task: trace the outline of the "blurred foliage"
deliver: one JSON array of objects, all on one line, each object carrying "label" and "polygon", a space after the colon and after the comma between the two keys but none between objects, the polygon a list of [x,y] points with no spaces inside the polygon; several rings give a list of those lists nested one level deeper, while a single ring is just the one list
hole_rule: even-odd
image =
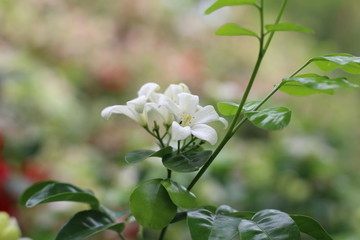
[{"label": "blurred foliage", "polygon": [[[29,0],[25,1],[1,0],[0,7],[0,140],[4,142],[0,160],[8,165],[6,176],[0,186],[14,200],[29,183],[50,178],[73,183],[82,187],[91,189],[112,209],[126,208],[129,194],[138,181],[166,174],[157,160],[149,160],[135,166],[124,164],[124,155],[130,150],[151,148],[151,141],[138,126],[120,115],[104,122],[99,113],[106,106],[124,103],[135,96],[137,90],[143,83],[153,81],[165,86],[177,82],[186,82],[194,93],[202,95],[203,104],[228,100],[237,101],[250,74],[256,56],[257,42],[247,37],[239,38],[215,37],[213,32],[226,21],[237,22],[256,31],[258,25],[253,21],[255,10],[245,7],[225,8],[209,16],[202,14],[212,1],[169,1],[165,0],[147,1],[134,0],[130,1],[98,0],[90,2],[78,1]],[[225,149],[210,171],[194,189],[204,204],[227,204],[240,210],[259,210],[265,208],[275,208],[292,213],[306,214],[319,220],[336,240],[355,239],[359,236],[360,206],[359,149],[360,131],[359,127],[360,111],[356,104],[359,100],[359,93],[352,89],[339,91],[335,96],[290,97],[280,92],[268,105],[280,103],[293,110],[291,125],[280,132],[266,132],[247,124]],[[257,100],[272,89],[272,85],[284,78],[311,57],[336,52],[347,52],[359,56],[359,4],[357,0],[317,0],[310,3],[306,1],[291,1],[284,19],[315,29],[315,34],[279,33],[269,51],[250,100]],[[84,206],[69,204],[52,204],[32,209],[21,209],[16,212],[25,235],[37,240],[50,240],[70,215]],[[169,239],[187,239],[190,235],[181,222],[169,228]],[[272,22],[280,1],[266,1],[270,9],[265,20]],[[175,174],[174,178],[187,185],[190,175],[180,176]],[[92,239],[115,239],[111,234],[108,235]]]}]

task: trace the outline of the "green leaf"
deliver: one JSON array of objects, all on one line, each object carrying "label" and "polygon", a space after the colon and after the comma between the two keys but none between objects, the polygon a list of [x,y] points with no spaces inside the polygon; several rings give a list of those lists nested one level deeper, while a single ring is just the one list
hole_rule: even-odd
[{"label": "green leaf", "polygon": [[130,197],[130,208],[132,213],[137,221],[144,227],[148,227],[154,229],[161,229],[169,224],[176,214],[177,208],[170,199],[169,195],[166,190],[161,183],[162,179],[153,179],[143,183],[136,188],[133,192]]},{"label": "green leaf", "polygon": [[183,208],[196,208],[198,204],[197,203],[197,199],[195,195],[191,192],[186,189],[187,188],[171,180],[164,180],[160,182],[165,188],[169,195],[173,203],[177,206]]},{"label": "green leaf", "polygon": [[326,72],[334,70],[339,68],[346,72],[353,74],[360,74],[360,57],[358,57],[348,54],[330,54],[332,55],[327,55],[319,57],[315,57],[310,60],[310,62],[315,62],[315,63],[319,69]]},{"label": "green leaf", "polygon": [[232,23],[227,23],[219,28],[215,33],[216,35],[225,36],[253,36],[258,37],[256,33],[252,31],[245,28],[241,27],[236,24]]},{"label": "green leaf", "polygon": [[209,14],[223,7],[228,6],[245,5],[255,5],[256,7],[257,0],[217,0],[214,4],[209,7],[205,12],[205,14]]},{"label": "green leaf", "polygon": [[47,181],[35,184],[30,187],[22,194],[21,199],[21,204],[27,207],[33,207],[39,204],[52,202],[63,201],[68,201],[88,203],[92,208],[99,208],[99,202],[97,198],[89,191],[83,190],[70,184],[53,181]]},{"label": "green leaf", "polygon": [[297,215],[290,215],[290,217],[294,220],[298,227],[301,232],[305,233],[310,236],[317,240],[332,240],[332,239],[329,234],[325,231],[319,223],[313,219],[307,216]]},{"label": "green leaf", "polygon": [[204,165],[211,155],[213,151],[202,151],[198,152],[193,152],[177,154],[176,152],[164,156],[163,159],[163,163],[165,167],[173,171],[178,172],[190,172],[197,171],[200,167]]},{"label": "green leaf", "polygon": [[308,28],[303,27],[297,24],[289,22],[284,22],[282,23],[274,24],[270,24],[265,26],[266,30],[270,32],[279,31],[295,31],[307,33],[311,33],[314,31]]},{"label": "green leaf", "polygon": [[89,210],[80,212],[75,215],[65,224],[57,235],[55,240],[80,240],[105,230],[110,229],[120,233],[124,230],[124,223],[117,223],[113,222],[111,218],[110,218],[105,214],[99,211],[93,210]]},{"label": "green leaf", "polygon": [[285,213],[276,210],[266,209],[258,212],[253,216],[251,220],[242,219],[240,222],[238,229],[239,229],[240,237],[243,240],[251,240],[255,239],[260,240],[274,240],[272,239],[281,240],[301,240],[300,232],[295,222],[290,216]]},{"label": "green leaf", "polygon": [[345,77],[342,77],[330,79],[330,78],[326,76],[322,76],[315,74],[303,74],[305,75],[301,75],[289,78],[283,79],[283,81],[290,82],[295,82],[303,84],[305,87],[316,90],[321,90],[319,91],[339,88],[354,88],[359,87],[359,85],[353,84],[348,81]]},{"label": "green leaf", "polygon": [[223,115],[228,116],[235,115],[238,109],[239,105],[239,104],[231,102],[220,102],[216,104],[219,112]]},{"label": "green leaf", "polygon": [[317,94],[325,94],[332,95],[334,94],[334,90],[330,89],[326,90],[317,90],[309,88],[300,83],[296,82],[287,82],[286,84],[282,86],[279,90],[285,93],[296,96],[305,96]]},{"label": "green leaf", "polygon": [[197,209],[199,210],[190,211],[188,212],[187,223],[188,224],[192,240],[208,240],[208,239],[210,235],[215,216],[214,213],[209,210],[205,209]]},{"label": "green leaf", "polygon": [[150,157],[163,157],[163,156],[172,152],[172,148],[170,147],[166,147],[156,152],[151,150],[137,150],[127,153],[125,157],[125,161],[130,164],[133,164],[141,161],[146,159]]},{"label": "green leaf", "polygon": [[220,206],[216,211],[212,211],[208,209],[199,209],[192,211],[188,212],[187,222],[190,230],[192,240],[232,240],[238,233],[238,226],[241,219],[236,217],[231,216],[227,216],[227,214],[231,213],[235,210],[227,206]]},{"label": "green leaf", "polygon": [[[229,116],[235,115],[238,109],[239,105],[239,104],[231,102],[218,102],[217,105],[218,110],[222,115]],[[250,101],[245,103],[243,109],[246,111],[250,111],[256,108],[260,102],[261,101]]]},{"label": "green leaf", "polygon": [[282,129],[288,125],[290,121],[291,117],[291,111],[288,109],[284,107],[276,107],[272,108],[266,108],[261,110],[255,111],[246,111],[245,114],[249,121],[250,121],[255,125],[260,128],[262,128],[268,130],[278,130]]}]

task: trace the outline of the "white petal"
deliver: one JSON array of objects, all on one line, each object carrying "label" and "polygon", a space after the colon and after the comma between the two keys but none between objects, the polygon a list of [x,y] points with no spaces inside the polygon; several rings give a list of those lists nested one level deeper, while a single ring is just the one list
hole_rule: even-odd
[{"label": "white petal", "polygon": [[171,112],[170,113],[166,107],[159,105],[155,103],[146,103],[145,106],[144,112],[146,112],[146,114],[149,120],[149,123],[153,123],[155,121],[157,122],[159,126],[163,126],[164,124],[169,125],[174,121],[173,115]]},{"label": "white petal", "polygon": [[228,122],[225,118],[221,117],[220,116],[219,121],[224,124],[224,128],[225,130],[228,126]]},{"label": "white petal", "polygon": [[217,141],[217,134],[215,130],[211,127],[207,125],[203,124],[198,124],[191,127],[191,134],[200,139],[204,140],[208,142],[212,145],[215,145]]},{"label": "white petal", "polygon": [[141,96],[145,96],[146,98],[146,99],[150,97],[151,94],[155,91],[160,89],[160,86],[158,84],[154,83],[147,83],[143,85],[138,92],[138,96],[140,97]]},{"label": "white petal", "polygon": [[178,103],[179,99],[178,98],[178,94],[181,93],[190,93],[189,89],[185,84],[181,83],[179,84],[170,84],[168,88],[165,90],[164,95],[168,97],[173,101],[176,103]]},{"label": "white petal", "polygon": [[163,106],[168,109],[167,110],[171,112],[176,120],[177,121],[179,121],[181,117],[182,113],[182,111],[176,103],[174,102],[169,98],[163,95],[159,101],[159,105],[162,106]]},{"label": "white petal", "polygon": [[219,120],[219,116],[213,106],[209,105],[201,108],[199,108],[197,112],[193,114],[194,119],[193,122],[195,124],[209,123],[210,122],[217,121]]},{"label": "white petal", "polygon": [[147,100],[145,96],[141,96],[139,97],[134,99],[127,102],[127,106],[130,108],[135,110],[136,112],[141,113],[143,112],[145,104],[146,104]]},{"label": "white petal", "polygon": [[175,120],[172,124],[172,139],[176,141],[185,139],[191,135],[191,130],[189,126],[187,126],[183,127],[179,125]]},{"label": "white petal", "polygon": [[115,105],[106,108],[102,110],[101,115],[103,117],[108,119],[113,113],[119,114],[123,114],[137,122],[141,124],[143,123],[142,117],[134,111],[128,108],[127,106],[123,105]]},{"label": "white petal", "polygon": [[198,96],[187,93],[180,93],[179,95],[178,93],[179,101],[179,106],[182,111],[186,114],[191,114],[195,113],[199,103],[199,98]]}]

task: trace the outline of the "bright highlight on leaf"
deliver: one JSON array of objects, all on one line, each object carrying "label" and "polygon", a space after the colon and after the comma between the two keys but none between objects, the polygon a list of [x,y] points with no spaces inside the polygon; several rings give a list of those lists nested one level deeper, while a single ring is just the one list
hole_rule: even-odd
[{"label": "bright highlight on leaf", "polygon": [[270,32],[279,31],[295,31],[307,33],[311,33],[314,31],[310,29],[299,25],[294,23],[288,22],[282,22],[284,23],[274,24],[270,24],[265,26],[266,30]]},{"label": "bright highlight on leaf", "polygon": [[209,7],[205,12],[205,14],[209,14],[223,7],[229,6],[244,5],[255,5],[257,4],[257,0],[217,0],[214,4]]},{"label": "bright highlight on leaf", "polygon": [[116,223],[110,218],[105,214],[99,211],[93,210],[84,211],[80,212],[75,215],[65,224],[57,235],[55,240],[81,240],[107,229],[110,229],[120,233],[122,232],[125,226],[124,223]]},{"label": "bright highlight on leaf", "polygon": [[260,128],[262,128],[268,130],[280,130],[287,126],[289,124],[291,117],[291,111],[288,109],[284,107],[275,107],[273,108],[266,108],[261,110],[255,111],[246,111],[245,114],[249,121],[250,121],[255,125]]},{"label": "bright highlight on leaf", "polygon": [[317,57],[315,57],[310,60],[310,62],[315,62],[315,63],[319,69],[326,72],[331,71],[337,69],[341,69],[346,72],[353,74],[360,74],[360,57],[358,57],[348,54],[330,54],[332,55],[328,55]]},{"label": "bright highlight on leaf", "polygon": [[258,38],[257,34],[254,32],[245,28],[239,26],[239,25],[232,23],[227,23],[218,29],[215,33],[216,35],[225,36],[253,36]]}]

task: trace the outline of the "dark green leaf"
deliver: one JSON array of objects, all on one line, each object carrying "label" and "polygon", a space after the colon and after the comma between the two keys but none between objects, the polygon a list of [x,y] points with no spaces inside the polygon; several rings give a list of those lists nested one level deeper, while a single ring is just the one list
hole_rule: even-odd
[{"label": "dark green leaf", "polygon": [[151,157],[163,157],[164,155],[169,154],[172,152],[172,148],[170,147],[166,147],[156,152],[151,150],[137,150],[127,153],[125,157],[125,161],[130,164],[133,164]]},{"label": "dark green leaf", "polygon": [[196,208],[197,206],[197,199],[195,195],[191,192],[186,189],[187,188],[171,180],[164,180],[160,182],[165,188],[169,195],[173,203],[179,207],[184,208]]},{"label": "dark green leaf", "polygon": [[84,211],[80,212],[75,215],[65,224],[57,235],[55,240],[81,240],[95,234],[105,230],[110,229],[120,233],[124,230],[124,223],[116,223],[110,218],[105,214],[99,211],[93,210]]},{"label": "dark green leaf", "polygon": [[99,208],[99,202],[97,198],[90,192],[76,187],[70,184],[52,181],[45,181],[47,182],[42,182],[35,184],[26,190],[23,194],[21,198],[21,203],[27,207],[33,207],[39,204],[51,202],[62,201],[68,201],[88,203],[93,208]]},{"label": "dark green leaf", "polygon": [[56,183],[56,181],[48,180],[50,181],[44,181],[36,183],[32,185],[25,190],[20,197],[20,201],[19,201],[22,206],[26,206],[26,202],[36,193],[43,189],[46,186],[52,183]]},{"label": "dark green leaf", "polygon": [[201,151],[199,152],[194,152],[184,153],[178,154],[174,152],[174,153],[167,155],[166,154],[163,158],[163,163],[165,167],[171,170],[178,172],[190,172],[198,170],[200,167],[204,165],[211,155],[213,153],[210,151]]},{"label": "dark green leaf", "polygon": [[296,96],[305,96],[317,94],[327,94],[331,95],[334,94],[334,90],[330,89],[326,90],[317,90],[309,88],[300,83],[296,82],[288,82],[282,86],[279,90],[285,93]]},{"label": "dark green leaf", "polygon": [[197,209],[199,210],[190,211],[188,212],[187,223],[188,224],[192,240],[208,240],[210,235],[213,224],[215,218],[215,214],[209,210],[205,209]]},{"label": "dark green leaf", "polygon": [[238,233],[238,226],[241,219],[237,217],[229,216],[227,215],[237,211],[229,206],[224,205],[212,211],[209,209],[198,209],[193,211],[189,211],[187,220],[191,235],[193,240],[232,240]]},{"label": "dark green leaf", "polygon": [[255,240],[253,239],[262,240],[274,240],[272,239],[281,240],[301,240],[300,232],[295,222],[290,216],[285,213],[275,210],[267,209],[256,213],[251,220],[247,220],[243,219],[240,221],[239,228],[240,238],[243,240]]},{"label": "dark green leaf", "polygon": [[329,235],[322,227],[318,222],[311,218],[306,216],[298,215],[290,215],[290,217],[294,220],[298,227],[301,232],[305,233],[314,238],[317,240],[332,240],[332,239]]},{"label": "dark green leaf", "polygon": [[285,23],[274,24],[270,24],[265,26],[266,30],[270,32],[277,31],[295,31],[307,33],[311,33],[313,32],[311,29],[303,27],[294,23],[288,22],[283,22]]},{"label": "dark green leaf", "polygon": [[356,57],[352,55],[348,54],[334,54],[330,55],[327,55],[319,57],[315,57],[310,60],[311,62],[315,62],[316,65],[323,71],[328,72],[326,71],[331,71],[339,68],[346,72],[353,74],[360,74],[360,57]]},{"label": "dark green leaf", "polygon": [[246,111],[245,114],[249,121],[250,121],[255,125],[261,128],[268,130],[278,130],[282,129],[289,124],[291,117],[291,112],[289,109],[282,107],[277,107],[273,108],[266,108],[261,110],[255,111]]},{"label": "dark green leaf", "polygon": [[161,229],[169,224],[176,214],[177,208],[170,199],[169,195],[166,190],[161,183],[162,179],[153,179],[139,185],[133,192],[130,197],[130,207],[131,211],[135,218],[142,226],[151,228],[156,229]]},{"label": "dark green leaf", "polygon": [[220,27],[215,33],[216,35],[225,36],[253,36],[258,37],[256,33],[252,31],[239,26],[236,24],[232,23],[228,23]]},{"label": "dark green leaf", "polygon": [[315,74],[303,74],[305,75],[301,75],[289,78],[283,79],[284,81],[289,82],[295,82],[303,84],[305,87],[316,90],[321,90],[319,91],[339,88],[352,88],[359,87],[359,85],[353,84],[348,81],[343,77],[331,79],[330,78],[326,76],[322,76]]},{"label": "dark green leaf", "polygon": [[209,7],[205,12],[205,14],[209,14],[223,7],[228,6],[245,5],[256,5],[257,1],[258,0],[217,0],[214,4]]}]

